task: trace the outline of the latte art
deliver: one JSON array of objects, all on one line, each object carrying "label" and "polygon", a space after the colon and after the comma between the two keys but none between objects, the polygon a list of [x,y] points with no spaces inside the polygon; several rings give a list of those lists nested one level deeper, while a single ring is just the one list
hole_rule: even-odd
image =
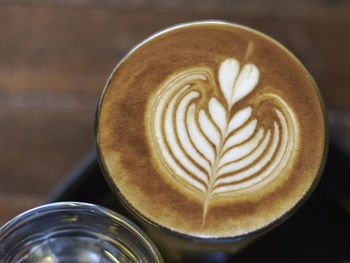
[{"label": "latte art", "polygon": [[[259,183],[261,187],[276,176],[292,162],[298,146],[298,124],[294,112],[281,97],[275,94],[269,94],[257,95],[256,102],[271,101],[274,106],[273,111],[276,117],[270,127],[264,127],[254,113],[254,105],[246,105],[237,112],[232,112],[232,107],[251,93],[257,86],[260,74],[258,68],[252,64],[246,64],[241,69],[238,61],[231,58],[222,62],[218,73],[219,87],[216,87],[215,76],[211,70],[206,68],[190,69],[176,74],[163,84],[148,105],[149,111],[148,115],[154,117],[146,125],[153,155],[165,176],[170,176],[173,181],[192,190],[194,195],[199,195],[203,201],[203,219],[205,217],[211,198],[222,195],[242,192]],[[208,98],[207,105],[199,106],[200,99],[207,97],[205,93],[212,88],[220,91],[225,99],[225,103],[221,103],[215,96]]]},{"label": "latte art", "polygon": [[240,238],[248,233],[253,235],[282,221],[296,209],[317,183],[325,155],[326,130],[324,112],[317,88],[309,73],[293,55],[274,40],[254,30],[236,25],[217,22],[203,22],[183,25],[166,30],[153,36],[138,46],[118,65],[108,81],[101,98],[97,115],[97,138],[99,158],[104,174],[117,194],[141,219],[163,227],[180,235],[185,234],[193,237]]}]

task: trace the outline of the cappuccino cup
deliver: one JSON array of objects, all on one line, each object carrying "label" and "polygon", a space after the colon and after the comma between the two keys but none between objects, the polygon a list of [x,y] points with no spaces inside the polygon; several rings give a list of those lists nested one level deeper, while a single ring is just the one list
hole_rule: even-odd
[{"label": "cappuccino cup", "polygon": [[323,170],[327,153],[328,137],[325,107],[318,89],[312,77],[297,58],[279,43],[264,34],[247,27],[222,21],[200,21],[173,26],[151,36],[131,50],[112,72],[100,97],[96,118],[96,140],[100,165],[106,179],[118,198],[145,228],[161,250],[170,255],[172,250],[187,251],[204,250],[236,252],[264,233],[272,229],[292,215],[309,196],[316,186]]}]

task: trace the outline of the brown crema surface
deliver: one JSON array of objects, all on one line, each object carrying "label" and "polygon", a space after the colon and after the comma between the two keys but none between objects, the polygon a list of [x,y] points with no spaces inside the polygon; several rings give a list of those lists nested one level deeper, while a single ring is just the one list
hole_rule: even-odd
[{"label": "brown crema surface", "polygon": [[[314,82],[303,66],[284,48],[274,41],[261,34],[246,28],[224,24],[208,24],[184,26],[167,31],[145,42],[131,53],[117,68],[104,92],[98,113],[97,140],[104,171],[114,184],[116,189],[137,212],[153,222],[171,230],[196,236],[225,237],[234,237],[263,228],[281,217],[295,206],[306,194],[317,178],[324,154],[325,142],[325,121],[319,95]],[[227,58],[234,58],[242,65],[249,63],[254,64],[259,70],[259,81],[254,90],[244,99],[231,109],[235,110],[244,104],[256,106],[263,114],[257,110],[253,112],[261,125],[265,127],[271,127],[270,123],[277,115],[268,109],[269,103],[259,106],[255,99],[267,93],[277,94],[284,99],[295,114],[298,124],[298,144],[294,149],[293,161],[277,176],[262,187],[255,186],[238,193],[233,192],[212,198],[203,222],[203,201],[200,194],[192,194],[193,190],[173,181],[159,166],[154,156],[145,127],[151,117],[146,114],[149,102],[162,84],[176,72],[193,68],[205,67],[211,69],[215,82],[219,87],[218,72],[220,64]],[[217,89],[213,94],[224,106],[225,100]]]}]

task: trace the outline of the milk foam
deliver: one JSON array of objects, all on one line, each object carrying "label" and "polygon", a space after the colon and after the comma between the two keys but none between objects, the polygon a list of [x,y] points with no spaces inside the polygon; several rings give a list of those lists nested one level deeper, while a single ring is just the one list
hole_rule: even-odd
[{"label": "milk foam", "polygon": [[[298,143],[298,121],[292,109],[280,95],[271,93],[263,94],[254,94],[253,105],[243,105],[238,111],[231,113],[233,106],[244,99],[256,89],[260,76],[259,69],[253,64],[245,64],[241,69],[239,61],[230,57],[221,63],[217,76],[219,83],[218,88],[215,79],[215,73],[209,68],[195,68],[182,71],[173,75],[165,82],[160,87],[148,104],[148,108],[151,118],[146,128],[148,133],[148,140],[151,145],[153,157],[161,168],[164,175],[170,177],[170,181],[181,184],[203,200],[203,219],[205,217],[212,198],[234,193],[242,193],[254,186],[262,187],[277,176],[281,176],[282,171],[293,162]],[[255,111],[256,104],[270,102],[273,107],[271,111],[274,115],[273,123],[265,127]],[[212,87],[224,96],[225,102],[214,96],[208,96],[207,92]],[[205,97],[207,101],[203,104]]]}]

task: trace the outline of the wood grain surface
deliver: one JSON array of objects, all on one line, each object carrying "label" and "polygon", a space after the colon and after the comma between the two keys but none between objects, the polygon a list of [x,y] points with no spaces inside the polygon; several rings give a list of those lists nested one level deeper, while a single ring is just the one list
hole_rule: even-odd
[{"label": "wood grain surface", "polygon": [[0,0],[0,205],[0,225],[22,211],[40,204],[48,194],[69,172],[84,154],[94,147],[94,116],[98,98],[106,80],[113,68],[129,49],[150,34],[168,26],[182,22],[206,19],[220,19],[242,24],[255,28],[277,39],[298,56],[315,78],[336,121],[344,122],[344,118],[349,122],[345,127],[350,127],[349,115],[350,107],[350,74],[349,70],[350,52],[350,2],[341,0],[333,1],[279,1],[275,0],[259,1],[228,0],[214,1],[188,1],[184,0],[168,1],[125,0],[86,1]]}]

